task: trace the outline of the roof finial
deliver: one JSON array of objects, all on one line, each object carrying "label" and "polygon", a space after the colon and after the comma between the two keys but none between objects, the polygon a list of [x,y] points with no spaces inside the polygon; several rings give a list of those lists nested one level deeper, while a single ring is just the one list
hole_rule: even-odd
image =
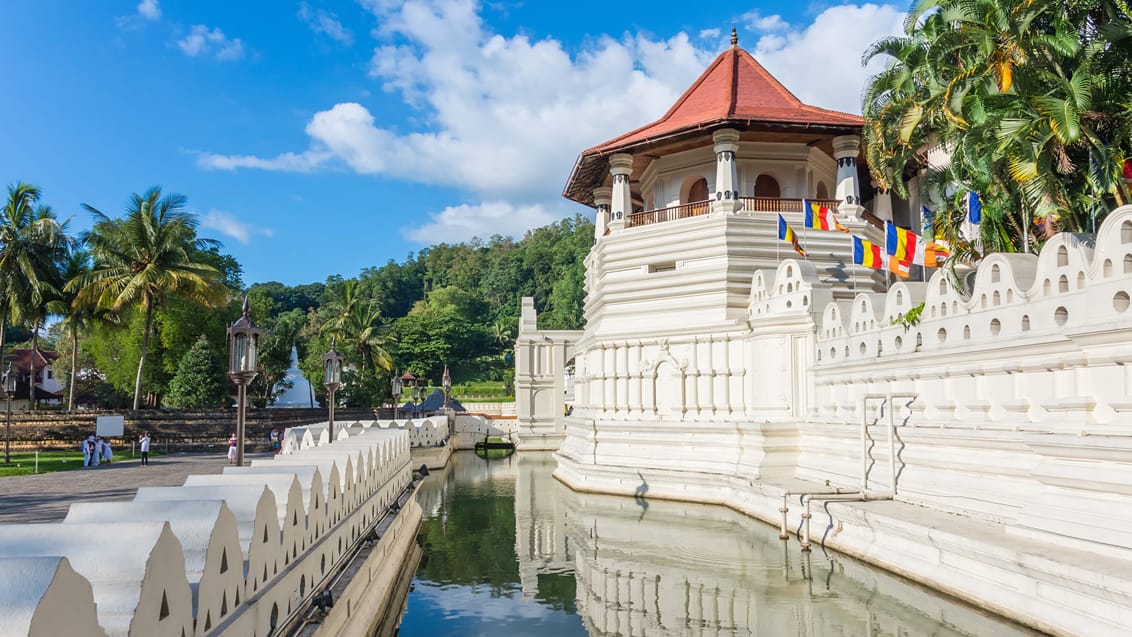
[{"label": "roof finial", "polygon": [[249,304],[248,296],[249,295],[245,294],[242,306],[242,313],[243,317],[248,317],[250,309]]},{"label": "roof finial", "polygon": [[731,29],[730,43],[732,48],[736,48],[738,45],[738,37],[737,33],[736,24],[733,19],[732,30]]}]

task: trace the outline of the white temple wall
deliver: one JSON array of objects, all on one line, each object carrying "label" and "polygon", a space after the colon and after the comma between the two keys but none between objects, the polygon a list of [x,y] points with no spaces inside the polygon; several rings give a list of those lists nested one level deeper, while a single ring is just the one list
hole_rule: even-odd
[{"label": "white temple wall", "polygon": [[[1132,561],[1132,429],[1132,210],[1132,205],[1110,213],[1095,239],[1065,234],[1049,239],[1040,255],[990,255],[957,286],[941,271],[925,283],[897,282],[885,291],[831,285],[826,261],[784,257],[763,268],[758,243],[774,235],[754,217],[710,215],[620,231],[601,240],[592,251],[586,330],[577,343],[578,406],[567,421],[556,476],[577,489],[721,503],[775,521],[783,491],[860,491],[863,472],[870,499],[894,496],[897,503],[966,517],[947,517],[987,526],[982,538],[1007,534],[1009,547],[1031,540]],[[968,540],[951,542],[908,574],[998,609],[1017,607],[1026,587],[1058,570],[1055,566],[1018,565],[1018,557],[997,558],[999,546],[977,560],[940,565],[941,554],[954,561],[973,550]],[[830,541],[892,568],[901,563],[876,547],[891,540],[909,555],[920,549],[896,516],[880,517],[841,504],[847,531]],[[1043,629],[1071,625],[1098,608],[1092,599],[1132,600],[1132,583],[1094,584],[1085,575],[1052,586],[1088,592],[1064,616],[1032,603],[1019,612]],[[964,582],[970,577],[1018,577],[1018,591],[999,593]],[[913,321],[908,314],[922,302],[923,310]],[[1103,611],[1110,614],[1123,603],[1115,600]],[[818,239],[847,235],[811,232]],[[889,422],[896,426],[889,452]]]}]

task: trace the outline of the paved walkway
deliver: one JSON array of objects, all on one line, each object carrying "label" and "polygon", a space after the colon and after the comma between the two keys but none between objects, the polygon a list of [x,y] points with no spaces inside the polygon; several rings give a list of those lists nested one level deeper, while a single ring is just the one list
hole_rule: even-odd
[{"label": "paved walkway", "polygon": [[[119,462],[95,468],[79,469],[35,475],[0,477],[0,524],[21,523],[57,522],[64,519],[71,502],[122,501],[131,499],[140,486],[180,486],[189,474],[219,474],[227,465],[226,454],[174,454],[151,458],[149,467],[142,467],[137,460]],[[247,454],[245,463],[255,458],[267,457],[271,454]]]}]

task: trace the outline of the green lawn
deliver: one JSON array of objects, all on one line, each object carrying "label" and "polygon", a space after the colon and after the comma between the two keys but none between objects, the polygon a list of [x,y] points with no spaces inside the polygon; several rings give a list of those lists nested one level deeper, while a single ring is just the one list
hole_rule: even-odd
[{"label": "green lawn", "polygon": [[[76,451],[40,451],[38,473],[44,473],[82,468],[83,455]],[[11,453],[11,465],[3,465],[2,449],[0,449],[0,477],[23,475],[28,475],[36,473],[35,458],[35,452],[21,451]],[[124,453],[115,453],[113,462],[137,462],[137,457],[131,460],[128,448]],[[163,454],[151,451],[151,457],[155,457]]]}]

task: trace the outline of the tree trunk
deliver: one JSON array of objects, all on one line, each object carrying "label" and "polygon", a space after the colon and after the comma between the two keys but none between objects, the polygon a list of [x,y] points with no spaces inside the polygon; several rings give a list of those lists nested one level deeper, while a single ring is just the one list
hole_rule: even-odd
[{"label": "tree trunk", "polygon": [[7,372],[8,366],[5,362],[4,350],[5,342],[6,330],[8,323],[8,315],[6,305],[0,305],[0,368],[1,366],[0,373]]},{"label": "tree trunk", "polygon": [[135,392],[133,404],[133,410],[137,411],[140,407],[142,379],[145,364],[152,317],[152,300],[146,300],[146,311],[142,344],[135,386]]},{"label": "tree trunk", "polygon": [[71,325],[72,341],[72,348],[70,377],[68,387],[69,396],[68,399],[68,412],[75,412],[74,404],[77,358],[78,340],[78,331],[76,326]]},{"label": "tree trunk", "polygon": [[38,320],[33,323],[33,328],[32,351],[29,360],[30,367],[29,382],[29,410],[33,412],[36,410],[35,390],[36,386],[36,362],[35,357],[38,351],[38,333],[39,323]]}]

